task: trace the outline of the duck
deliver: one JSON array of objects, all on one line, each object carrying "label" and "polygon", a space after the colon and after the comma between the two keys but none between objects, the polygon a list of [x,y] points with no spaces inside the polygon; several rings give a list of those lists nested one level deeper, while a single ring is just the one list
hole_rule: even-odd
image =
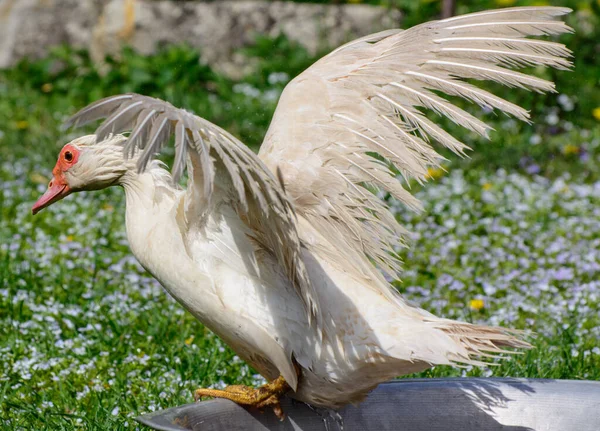
[{"label": "duck", "polygon": [[[350,403],[359,403],[381,382],[439,365],[484,365],[505,353],[530,347],[522,330],[481,325],[441,318],[409,302],[391,285],[403,268],[397,251],[410,244],[409,233],[394,217],[385,196],[419,212],[423,206],[408,190],[410,182],[426,183],[429,169],[439,167],[445,160],[433,147],[438,146],[463,156],[469,148],[430,118],[432,112],[486,139],[492,127],[446,98],[463,99],[486,110],[494,110],[528,122],[529,111],[473,84],[479,80],[492,81],[509,87],[539,92],[555,92],[554,83],[518,70],[530,66],[571,69],[571,51],[562,44],[528,36],[554,36],[573,31],[561,18],[571,10],[559,7],[518,7],[479,12],[425,23],[406,30],[388,30],[351,41],[320,59],[285,86],[260,150],[256,154],[233,135],[205,119],[162,100],[137,94],[121,94],[98,100],[72,116],[65,125],[75,127],[104,119],[94,134],[77,137],[61,149],[47,190],[32,207],[33,214],[75,192],[118,186],[125,190],[127,238],[134,257],[185,309],[227,343],[244,360],[268,381],[258,389],[235,384],[224,389],[199,388],[194,398],[221,397],[257,409],[271,408],[280,419],[284,417],[279,401],[284,394],[317,407],[336,409]],[[171,172],[155,156],[173,141],[174,159]]]}]

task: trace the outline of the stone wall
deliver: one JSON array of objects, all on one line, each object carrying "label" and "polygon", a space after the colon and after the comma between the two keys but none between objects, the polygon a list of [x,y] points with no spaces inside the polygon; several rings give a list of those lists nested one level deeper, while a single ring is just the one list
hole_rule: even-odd
[{"label": "stone wall", "polygon": [[240,68],[232,54],[233,50],[251,43],[257,33],[275,36],[282,33],[306,46],[312,52],[322,44],[333,47],[353,38],[384,29],[398,27],[400,23],[399,12],[367,5],[326,5],[286,2],[272,2],[251,0],[202,2],[198,1],[146,0],[0,0],[0,67],[6,67],[23,57],[40,58],[52,46],[63,43],[90,49],[93,58],[100,62],[106,54],[119,53],[121,44],[129,44],[142,53],[151,53],[160,45],[185,42],[202,50],[204,61],[232,74]]}]

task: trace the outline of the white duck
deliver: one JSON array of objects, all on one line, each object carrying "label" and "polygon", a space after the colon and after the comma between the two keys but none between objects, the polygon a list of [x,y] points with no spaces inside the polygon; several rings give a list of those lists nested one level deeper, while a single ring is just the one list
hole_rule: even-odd
[{"label": "white duck", "polygon": [[[480,360],[510,348],[528,347],[516,331],[470,324],[439,318],[404,301],[378,270],[393,276],[400,268],[393,251],[405,244],[406,233],[372,189],[384,190],[413,209],[421,206],[405,189],[390,166],[397,168],[405,179],[426,180],[428,166],[437,166],[442,159],[428,143],[432,140],[462,155],[465,146],[425,116],[420,108],[429,109],[485,137],[489,126],[440,97],[440,93],[457,96],[527,121],[528,111],[460,79],[484,79],[536,91],[554,91],[553,83],[515,71],[520,66],[540,65],[568,69],[570,51],[561,44],[524,37],[568,33],[571,29],[556,18],[570,11],[560,7],[523,7],[483,12],[430,22],[405,30],[390,30],[350,42],[320,60],[287,85],[258,156],[230,134],[203,119],[160,100],[134,94],[109,97],[86,107],[69,121],[76,126],[108,116],[94,135],[77,138],[62,148],[48,190],[33,207],[34,213],[75,191],[122,185],[126,194],[126,227],[131,249],[138,260],[186,309],[223,339],[270,382],[257,390],[235,385],[224,390],[198,389],[196,396],[216,396],[259,407],[270,405],[280,414],[278,399],[287,390],[296,398],[317,406],[336,407],[361,400],[380,382],[439,364],[481,364]],[[174,178],[152,157],[168,142],[172,131],[175,136]],[[176,181],[187,163],[187,190],[181,190]],[[113,134],[132,129],[129,137]]]}]

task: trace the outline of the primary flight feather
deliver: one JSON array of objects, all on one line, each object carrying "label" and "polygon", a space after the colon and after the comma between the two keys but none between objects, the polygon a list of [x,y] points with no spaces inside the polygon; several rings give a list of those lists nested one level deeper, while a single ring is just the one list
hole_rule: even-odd
[{"label": "primary flight feather", "polygon": [[[433,149],[437,144],[462,155],[468,148],[424,113],[430,110],[485,138],[491,127],[443,97],[453,95],[529,122],[528,111],[472,84],[474,80],[489,80],[511,87],[541,92],[554,91],[553,83],[518,71],[526,65],[570,69],[570,52],[563,44],[526,37],[556,35],[572,30],[558,18],[570,11],[559,7],[525,7],[488,11],[425,23],[406,30],[389,30],[349,42],[318,61],[286,86],[258,156],[220,127],[161,100],[135,94],[113,96],[86,107],[69,120],[69,125],[81,125],[106,117],[96,134],[77,138],[62,149],[48,190],[33,207],[34,213],[73,192],[121,185],[126,191],[126,219],[128,238],[134,255],[184,307],[227,342],[242,357],[270,381],[260,390],[236,386],[224,390],[198,389],[196,396],[217,396],[260,407],[273,406],[279,415],[278,398],[288,390],[296,398],[318,406],[335,407],[362,400],[371,389],[385,380],[440,364],[481,364],[510,348],[528,347],[517,331],[441,319],[404,301],[383,275],[394,277],[402,269],[395,252],[406,244],[407,234],[381,198],[386,193],[416,211],[421,203],[404,187],[409,180],[426,181],[428,168],[439,166],[443,158]],[[175,156],[172,176],[153,158],[174,134]],[[176,184],[184,169],[189,172],[186,191]]]}]

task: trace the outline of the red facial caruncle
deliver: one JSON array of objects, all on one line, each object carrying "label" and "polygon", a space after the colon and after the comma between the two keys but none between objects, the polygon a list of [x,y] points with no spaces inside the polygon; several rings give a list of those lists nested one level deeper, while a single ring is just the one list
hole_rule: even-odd
[{"label": "red facial caruncle", "polygon": [[64,174],[76,163],[79,157],[79,150],[71,144],[68,144],[64,146],[59,155],[58,160],[53,170],[53,178],[49,183],[47,191],[37,201],[32,208],[32,212],[34,215],[42,209],[63,198],[70,194],[71,190],[67,182]]}]

